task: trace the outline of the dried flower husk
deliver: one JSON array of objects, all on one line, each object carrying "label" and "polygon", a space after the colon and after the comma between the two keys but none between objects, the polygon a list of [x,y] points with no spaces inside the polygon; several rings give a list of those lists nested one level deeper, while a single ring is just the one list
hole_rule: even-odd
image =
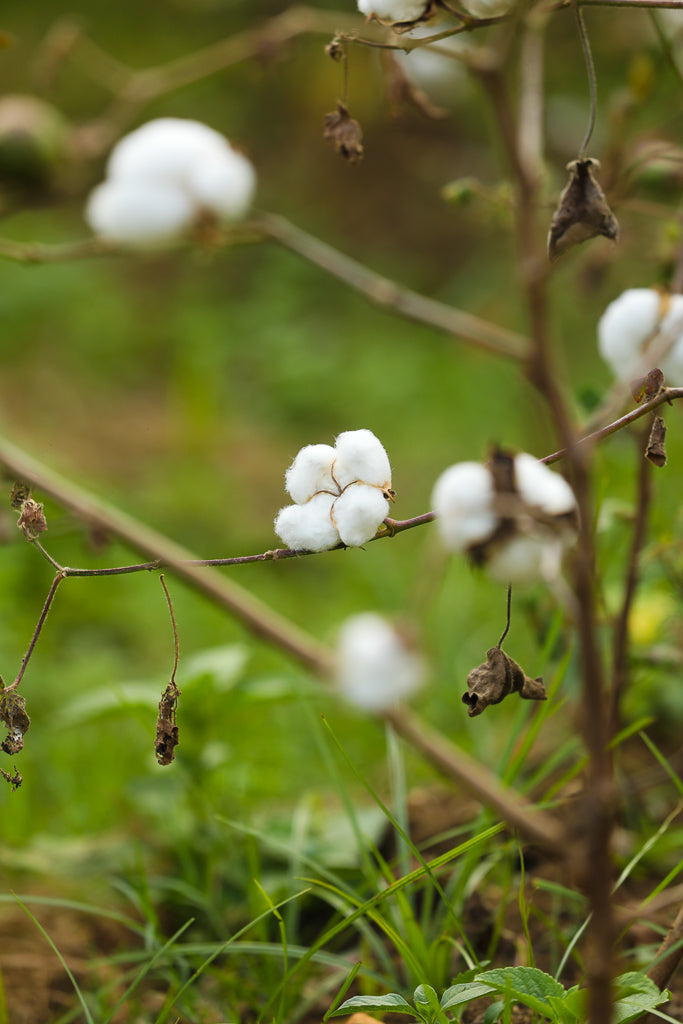
[{"label": "dried flower husk", "polygon": [[646,448],[646,458],[660,469],[666,464],[667,456],[665,448],[666,426],[664,419],[661,417],[655,417],[652,426]]},{"label": "dried flower husk", "polygon": [[0,746],[3,751],[11,755],[20,752],[23,747],[23,737],[30,727],[30,719],[25,709],[25,698],[15,693],[10,693],[2,696],[0,690],[0,720],[8,729],[7,736]]},{"label": "dried flower husk", "polygon": [[567,167],[570,172],[570,178],[560,197],[559,203],[551,222],[548,238],[548,254],[551,262],[569,249],[600,234],[614,241],[618,239],[619,225],[606,200],[604,193],[593,172],[599,168],[599,161],[589,158],[572,161]]},{"label": "dried flower husk", "polygon": [[345,160],[352,164],[359,162],[363,158],[362,131],[359,122],[351,117],[347,108],[342,102],[338,101],[337,110],[326,114],[324,121],[325,125],[324,138],[333,142],[336,150]]},{"label": "dried flower husk", "polygon": [[499,647],[493,647],[487,653],[487,661],[470,671],[467,678],[467,691],[462,695],[462,700],[468,707],[468,716],[475,717],[482,713],[489,705],[498,704],[507,696],[516,692],[524,699],[533,700],[546,700],[547,696],[541,676],[535,679],[526,675],[522,668]]},{"label": "dried flower husk", "polygon": [[162,695],[159,704],[159,712],[157,722],[155,742],[155,751],[158,763],[163,766],[170,764],[175,758],[175,748],[179,742],[179,731],[176,722],[176,716],[178,699],[181,693],[173,680],[167,686]]}]

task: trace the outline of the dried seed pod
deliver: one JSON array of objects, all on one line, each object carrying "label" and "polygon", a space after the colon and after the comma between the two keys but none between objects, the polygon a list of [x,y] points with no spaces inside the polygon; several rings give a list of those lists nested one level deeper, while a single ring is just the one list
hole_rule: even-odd
[{"label": "dried seed pod", "polygon": [[602,235],[614,241],[618,238],[619,225],[607,202],[601,187],[594,176],[593,169],[599,169],[599,161],[589,158],[572,161],[567,167],[570,172],[569,181],[561,195],[558,206],[553,216],[548,237],[548,254],[551,262],[570,248],[598,235]]},{"label": "dried seed pod", "polygon": [[665,421],[660,417],[655,417],[653,422],[648,441],[645,454],[647,459],[660,468],[666,464],[667,458],[665,447],[666,427]]},{"label": "dried seed pod", "polygon": [[634,399],[638,404],[643,401],[648,401],[657,396],[661,390],[665,387],[665,380],[664,375],[661,369],[655,367],[648,372],[646,376],[637,379],[631,382],[631,392]]},{"label": "dried seed pod", "polygon": [[1,696],[0,690],[0,720],[8,728],[8,734],[0,746],[3,751],[9,754],[18,753],[23,747],[23,737],[30,727],[30,719],[25,710],[25,697],[12,693]]},{"label": "dried seed pod", "polygon": [[176,722],[177,703],[181,692],[172,680],[167,686],[162,695],[159,704],[159,711],[156,730],[155,749],[157,760],[160,765],[168,765],[174,760],[175,748],[179,742],[179,731]]},{"label": "dried seed pod", "polygon": [[346,106],[338,100],[337,110],[326,114],[324,121],[325,125],[324,138],[333,142],[336,150],[348,163],[355,164],[363,158],[362,130],[358,121],[352,119]]},{"label": "dried seed pod", "polygon": [[32,541],[37,540],[42,533],[47,530],[47,524],[43,509],[43,505],[28,497],[24,501],[21,507],[21,512],[17,522],[17,526],[23,533],[27,541]]},{"label": "dried seed pod", "polygon": [[30,485],[20,481],[16,481],[13,485],[10,497],[10,506],[17,511],[21,510],[26,500],[30,497],[31,491]]},{"label": "dried seed pod", "polygon": [[468,716],[473,717],[482,713],[487,706],[500,703],[509,694],[516,692],[524,699],[535,700],[547,700],[542,678],[533,679],[525,674],[521,667],[499,647],[493,647],[487,653],[487,662],[473,669],[467,676],[467,690],[463,695],[462,700],[468,707]]}]

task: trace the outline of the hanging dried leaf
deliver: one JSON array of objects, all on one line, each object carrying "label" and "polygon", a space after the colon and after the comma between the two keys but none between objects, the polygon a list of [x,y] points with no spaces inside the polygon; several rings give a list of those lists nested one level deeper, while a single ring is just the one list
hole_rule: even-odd
[{"label": "hanging dried leaf", "polygon": [[663,467],[666,464],[667,458],[665,447],[666,427],[665,421],[660,417],[656,417],[653,422],[646,450],[646,458],[659,468]]},{"label": "hanging dried leaf", "polygon": [[569,181],[561,195],[558,206],[553,216],[548,237],[548,256],[553,261],[567,250],[598,235],[602,235],[614,241],[618,238],[619,230],[618,222],[608,205],[604,194],[593,173],[593,169],[599,168],[599,161],[587,158],[574,161],[566,168],[570,171]]},{"label": "hanging dried leaf", "polygon": [[523,699],[536,700],[543,700],[547,698],[542,678],[533,679],[527,676],[518,664],[499,647],[494,647],[487,652],[487,661],[470,672],[467,678],[467,690],[463,695],[462,700],[468,707],[468,716],[473,717],[479,715],[490,705],[500,703],[507,695],[517,692]]},{"label": "hanging dried leaf", "polygon": [[155,744],[155,751],[158,763],[162,765],[168,765],[174,760],[175,748],[179,742],[179,731],[176,722],[176,715],[178,699],[181,693],[173,680],[167,686],[161,697],[157,722]]},{"label": "hanging dried leaf", "polygon": [[348,163],[355,164],[363,158],[362,130],[358,122],[350,117],[349,111],[344,104],[338,101],[337,110],[325,115],[325,125],[324,138],[333,142],[336,150]]},{"label": "hanging dried leaf", "polygon": [[25,697],[12,693],[0,697],[0,720],[8,729],[7,736],[0,746],[3,751],[9,754],[15,754],[23,749],[23,737],[30,727],[30,719],[25,710]]}]

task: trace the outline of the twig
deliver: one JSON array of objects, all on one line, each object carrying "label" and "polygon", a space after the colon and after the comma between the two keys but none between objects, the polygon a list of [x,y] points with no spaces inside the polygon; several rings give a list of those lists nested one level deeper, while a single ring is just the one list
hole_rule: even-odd
[{"label": "twig", "polygon": [[[680,946],[669,955],[665,955],[673,945],[683,940],[683,905],[677,915],[670,929],[656,954],[656,963],[648,970],[647,975],[661,990],[666,987],[683,957],[683,946]],[[645,1020],[645,1024],[650,1024],[658,1019],[650,1014]]]},{"label": "twig", "polygon": [[614,734],[618,728],[620,702],[626,686],[628,677],[627,666],[628,622],[638,582],[639,557],[645,540],[651,497],[651,465],[645,457],[645,452],[650,431],[648,427],[639,437],[637,448],[639,463],[637,489],[636,510],[624,584],[624,591],[620,612],[614,625],[612,655],[612,679],[610,701],[611,730]]},{"label": "twig", "polygon": [[585,61],[589,84],[590,100],[590,110],[587,130],[579,150],[578,159],[583,161],[594,130],[597,110],[597,87],[595,69],[591,49],[579,0],[574,0],[574,7],[577,24]]},{"label": "twig", "polygon": [[510,584],[508,584],[507,591],[507,606],[506,625],[498,643],[497,646],[500,649],[509,631],[511,623],[511,606],[512,588]]},{"label": "twig", "polygon": [[174,660],[173,669],[170,678],[170,685],[175,686],[175,677],[178,665],[179,657],[179,648],[178,631],[173,606],[163,573],[159,578],[167,601],[172,625],[174,640]]},{"label": "twig", "polygon": [[16,690],[20,684],[28,664],[45,621],[56,592],[59,585],[65,577],[62,572],[58,572],[54,579],[49,591],[27,651],[22,661],[19,672],[15,680],[1,692],[5,694],[12,691]]},{"label": "twig", "polygon": [[282,217],[271,214],[264,214],[255,222],[264,235],[299,255],[364,295],[372,302],[409,319],[459,338],[475,347],[502,356],[519,360],[523,359],[528,351],[528,340],[522,336],[441,302],[418,294],[377,273],[295,226]]}]

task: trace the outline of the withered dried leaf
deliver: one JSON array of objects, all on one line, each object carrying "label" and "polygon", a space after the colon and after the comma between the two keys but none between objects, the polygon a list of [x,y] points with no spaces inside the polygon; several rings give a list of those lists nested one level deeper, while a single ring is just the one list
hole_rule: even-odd
[{"label": "withered dried leaf", "polygon": [[543,700],[547,698],[542,678],[533,679],[525,674],[522,668],[499,647],[493,647],[487,653],[487,662],[473,669],[467,676],[467,690],[463,695],[462,700],[468,707],[468,716],[473,717],[479,715],[490,705],[499,703],[510,694],[516,692],[524,699],[535,700]]},{"label": "withered dried leaf", "polygon": [[159,704],[159,712],[157,720],[155,744],[155,751],[158,763],[162,765],[168,765],[174,760],[175,748],[179,742],[179,731],[176,722],[177,703],[181,692],[172,680],[167,686],[162,695]]},{"label": "withered dried leaf", "polygon": [[18,528],[22,531],[27,541],[32,541],[37,540],[42,533],[47,530],[47,524],[42,504],[29,497],[23,503],[17,524]]},{"label": "withered dried leaf", "polygon": [[655,417],[650,433],[646,449],[646,458],[655,465],[660,468],[666,464],[667,458],[665,447],[666,425],[662,417]]},{"label": "withered dried leaf", "polygon": [[10,504],[12,508],[18,511],[21,510],[24,503],[30,496],[31,490],[29,485],[23,482],[16,481],[13,485],[10,497]]},{"label": "withered dried leaf", "polygon": [[16,765],[14,769],[14,774],[11,774],[0,768],[0,774],[11,787],[14,792],[22,785],[23,778],[16,768]]},{"label": "withered dried leaf", "polygon": [[344,59],[346,54],[345,45],[341,38],[336,34],[331,41],[325,46],[325,53],[332,59],[338,62]]},{"label": "withered dried leaf", "polygon": [[567,167],[570,172],[569,181],[562,193],[551,223],[548,238],[548,256],[553,261],[567,250],[600,234],[616,242],[619,234],[619,225],[607,202],[601,187],[595,178],[593,171],[599,168],[599,161],[589,158],[572,161]]},{"label": "withered dried leaf", "polygon": [[639,403],[644,400],[648,401],[656,396],[665,387],[665,380],[663,372],[658,368],[654,368],[645,376],[637,379],[631,383],[631,392],[635,401]]},{"label": "withered dried leaf", "polygon": [[5,752],[9,754],[17,754],[23,747],[23,737],[30,727],[30,719],[25,709],[25,698],[13,692],[2,697],[0,690],[0,720],[8,729],[7,735],[0,747]]},{"label": "withered dried leaf", "polygon": [[344,104],[338,101],[337,110],[326,114],[324,121],[325,125],[324,138],[334,143],[336,151],[349,163],[354,164],[363,158],[362,131],[359,123],[351,117],[348,110]]}]

